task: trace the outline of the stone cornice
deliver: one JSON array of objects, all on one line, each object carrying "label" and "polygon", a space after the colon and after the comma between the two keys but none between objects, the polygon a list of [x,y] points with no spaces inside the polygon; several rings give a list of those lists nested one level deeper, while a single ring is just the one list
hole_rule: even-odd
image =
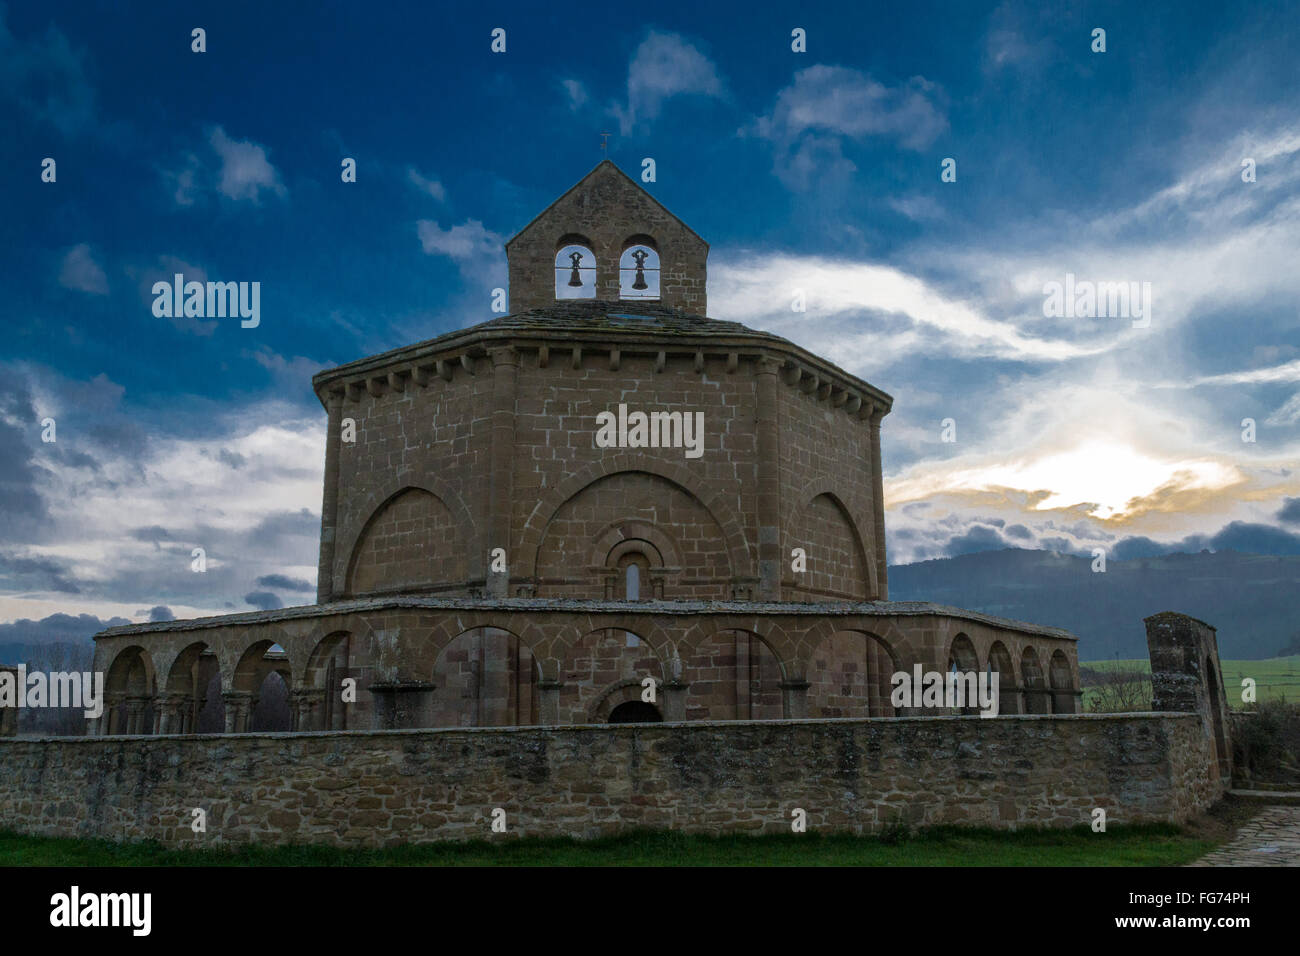
[{"label": "stone cornice", "polygon": [[124,625],[110,628],[96,634],[94,639],[274,623],[284,621],[398,609],[578,613],[615,613],[628,616],[693,616],[716,614],[768,617],[812,616],[821,617],[948,617],[1060,640],[1077,641],[1077,637],[1066,630],[1007,619],[972,611],[925,602],[817,602],[813,603],[724,601],[648,601],[632,602],[546,598],[437,598],[397,595],[381,598],[361,599],[192,619]]},{"label": "stone cornice", "polygon": [[555,330],[479,327],[377,355],[316,374],[312,387],[326,408],[331,395],[359,399],[363,392],[377,397],[390,391],[401,391],[408,380],[423,388],[436,384],[436,377],[450,383],[457,374],[475,374],[474,361],[502,350],[539,354],[542,366],[553,367],[557,353],[602,355],[616,367],[631,356],[652,356],[661,371],[668,357],[690,359],[700,371],[704,358],[726,359],[728,371],[735,371],[741,359],[775,362],[781,379],[859,418],[888,414],[892,406],[892,396],[783,338],[749,329],[742,333],[703,329],[699,332],[665,331],[603,327],[588,329],[559,326]]}]

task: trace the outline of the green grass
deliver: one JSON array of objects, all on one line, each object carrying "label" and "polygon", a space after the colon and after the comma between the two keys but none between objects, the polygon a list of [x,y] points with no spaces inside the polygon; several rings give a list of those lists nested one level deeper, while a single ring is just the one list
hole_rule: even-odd
[{"label": "green grass", "polygon": [[[1241,700],[1241,682],[1244,677],[1252,677],[1257,683],[1257,700],[1281,699],[1293,702],[1300,702],[1300,655],[1259,660],[1221,660],[1221,668],[1230,708],[1242,709],[1244,705]],[[1080,667],[1104,670],[1120,666],[1140,668],[1144,673],[1149,673],[1149,661],[1145,659],[1131,660],[1107,660],[1080,662]]]},{"label": "green grass", "polygon": [[431,843],[372,850],[348,850],[317,846],[247,846],[229,849],[168,850],[155,843],[116,844],[108,841],[24,836],[0,830],[0,866],[710,866],[1160,866],[1187,863],[1209,852],[1216,845],[1174,825],[1113,826],[1105,833],[1093,833],[1087,826],[1068,830],[1025,830],[1013,833],[983,829],[943,827],[883,837],[823,836],[816,834],[697,836],[671,832],[641,832],[595,840],[511,838],[492,843]]}]

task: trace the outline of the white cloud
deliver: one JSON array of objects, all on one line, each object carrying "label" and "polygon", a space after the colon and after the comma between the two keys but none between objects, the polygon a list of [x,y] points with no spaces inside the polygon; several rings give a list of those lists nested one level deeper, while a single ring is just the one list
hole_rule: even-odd
[{"label": "white cloud", "polygon": [[[1222,145],[1216,144],[1213,158],[1181,173],[1175,181],[1134,206],[1098,220],[1095,225],[1098,229],[1115,232],[1125,228],[1155,223],[1167,229],[1171,216],[1185,216],[1189,223],[1218,230],[1227,222],[1244,215],[1260,217],[1271,212],[1280,191],[1294,192],[1296,179],[1300,172],[1300,130],[1293,127],[1275,127],[1270,129],[1241,131]],[[1242,181],[1244,159],[1254,160],[1256,180],[1250,183]]]},{"label": "white cloud", "polygon": [[[1058,362],[1101,353],[1109,347],[1107,335],[1090,344],[1078,344],[1065,339],[1025,335],[1006,319],[992,317],[977,305],[949,297],[916,276],[890,265],[785,255],[748,255],[719,262],[713,271],[710,295],[714,315],[758,325],[796,341],[815,352],[836,354],[838,363],[880,369],[906,352],[921,350],[966,356]],[[904,319],[903,326],[885,329],[869,313],[884,313]],[[807,312],[793,312],[794,290],[803,290]]]},{"label": "white cloud", "polygon": [[570,110],[575,112],[584,106],[589,101],[589,96],[583,83],[575,79],[564,79],[561,84],[565,91]]},{"label": "white cloud", "polygon": [[758,119],[750,131],[775,143],[778,173],[788,185],[807,186],[819,166],[815,153],[829,159],[831,166],[849,172],[855,167],[841,156],[844,139],[862,142],[872,138],[885,138],[911,151],[925,149],[948,128],[941,89],[919,75],[896,87],[887,86],[854,69],[819,64],[797,72],[791,85],[780,91],[770,114]]},{"label": "white cloud", "polygon": [[[243,598],[264,574],[285,574],[310,580],[318,550],[321,470],[324,458],[325,417],[322,411],[274,398],[244,403],[217,413],[207,396],[172,395],[167,418],[194,433],[180,435],[124,401],[124,389],[102,376],[86,381],[68,380],[50,370],[17,362],[1,365],[12,390],[31,397],[32,407],[59,420],[59,442],[47,445],[34,438],[13,449],[15,462],[29,461],[42,507],[41,535],[26,538],[17,568],[0,548],[0,618],[41,617],[58,612],[136,617],[136,610],[166,603],[180,616],[243,609]],[[194,573],[190,567],[193,547],[206,549],[208,573]],[[33,563],[50,570],[42,575],[21,573]]]},{"label": "white cloud", "polygon": [[1053,26],[1059,28],[1057,15],[1034,10],[1016,3],[1003,2],[990,16],[988,32],[985,37],[985,66],[993,70],[1012,68],[1022,69],[1039,67],[1058,57],[1055,44],[1052,40]]},{"label": "white cloud", "polygon": [[[128,275],[137,281],[141,300],[151,315],[155,296],[152,290],[155,283],[161,281],[172,285],[175,274],[182,274],[184,282],[194,281],[207,284],[209,276],[204,268],[172,255],[163,255],[144,267],[133,266],[126,270]],[[167,320],[178,330],[205,337],[213,334],[220,322],[216,319],[204,319],[192,316],[174,315]]]},{"label": "white cloud", "polygon": [[441,202],[446,196],[445,189],[439,181],[424,176],[413,166],[407,169],[408,180],[414,187]]},{"label": "white cloud", "polygon": [[1227,373],[1200,377],[1194,381],[1197,385],[1227,385],[1261,383],[1283,383],[1300,382],[1300,360],[1276,366],[1239,372]]},{"label": "white cloud", "polygon": [[60,284],[68,288],[94,295],[108,295],[109,289],[106,274],[94,257],[88,244],[83,243],[73,247],[64,257],[59,278]]},{"label": "white cloud", "polygon": [[918,222],[938,221],[946,218],[947,213],[944,207],[931,197],[923,195],[894,197],[889,200],[889,205],[897,211],[908,218]]},{"label": "white cloud", "polygon": [[266,148],[250,141],[239,141],[231,139],[221,126],[217,126],[210,132],[209,141],[221,162],[217,189],[225,196],[233,200],[248,200],[258,202],[263,191],[268,191],[282,197],[287,193],[274,166],[268,161]]},{"label": "white cloud", "polygon": [[1265,420],[1265,424],[1272,426],[1292,426],[1300,424],[1300,391],[1290,397],[1284,404],[1277,409]]},{"label": "white cloud", "polygon": [[187,166],[175,171],[163,170],[164,179],[172,189],[172,199],[179,206],[186,207],[194,205],[197,195],[200,191],[198,182],[199,162],[196,156],[189,154]]},{"label": "white cloud", "polygon": [[[1012,543],[1073,548],[1135,535],[1166,541],[1215,532],[1232,521],[1271,523],[1282,498],[1300,496],[1300,395],[1278,397],[1277,388],[1300,383],[1300,354],[1294,346],[1294,303],[1300,296],[1300,273],[1291,261],[1300,242],[1300,136],[1287,129],[1243,133],[1211,152],[1188,147],[1192,162],[1163,185],[1098,219],[1052,213],[1005,222],[978,243],[957,242],[936,231],[897,252],[889,262],[718,250],[711,259],[710,312],[783,335],[897,396],[882,435],[892,562],[938,557],[970,528],[999,521],[1019,529]],[[1151,328],[1134,330],[1126,319],[1045,319],[1043,283],[1063,280],[1067,271],[1080,280],[1151,282],[1154,305]],[[809,128],[797,143],[817,142],[812,171],[823,170],[843,137]],[[1257,444],[1242,444],[1238,422],[1249,415],[1268,427]],[[1241,182],[1241,157],[1257,159],[1260,182]],[[959,443],[941,443],[940,421],[957,420]],[[795,288],[807,295],[807,313],[790,311]],[[894,208],[923,215],[900,198]]]},{"label": "white cloud", "polygon": [[464,223],[444,230],[435,221],[421,219],[417,224],[417,231],[423,250],[426,254],[447,256],[461,265],[480,264],[491,257],[503,255],[503,237],[489,230],[478,220],[470,219]]},{"label": "white cloud", "polygon": [[629,66],[626,107],[615,105],[611,110],[619,119],[622,132],[626,135],[657,118],[665,101],[679,95],[696,95],[717,98],[723,97],[723,84],[713,63],[693,45],[677,34],[664,33],[652,30],[638,47]]}]

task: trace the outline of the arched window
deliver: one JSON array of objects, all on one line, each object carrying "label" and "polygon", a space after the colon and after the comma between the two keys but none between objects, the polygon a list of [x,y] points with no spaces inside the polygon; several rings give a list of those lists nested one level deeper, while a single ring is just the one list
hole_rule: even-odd
[{"label": "arched window", "polygon": [[636,300],[660,300],[660,258],[653,240],[647,236],[634,236],[626,241],[624,250],[620,258],[620,298]]},{"label": "arched window", "polygon": [[653,599],[650,575],[650,563],[645,554],[638,551],[627,551],[618,560],[617,567],[621,575],[619,599],[627,601],[639,601]]},{"label": "arched window", "polygon": [[555,299],[570,299],[595,298],[597,293],[596,259],[590,248],[590,241],[581,236],[569,235],[560,240],[555,259]]}]

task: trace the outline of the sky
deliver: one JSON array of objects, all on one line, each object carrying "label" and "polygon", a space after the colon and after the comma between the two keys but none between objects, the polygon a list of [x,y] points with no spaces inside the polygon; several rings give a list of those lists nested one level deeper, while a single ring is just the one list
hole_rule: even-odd
[{"label": "sky", "polygon": [[[1207,548],[1300,555],[1300,57],[1300,7],[1294,4],[904,4],[666,3],[639,5],[244,3],[4,2],[0,16],[0,638],[39,640],[77,627],[313,603],[326,418],[309,385],[314,371],[492,319],[491,289],[505,285],[504,242],[607,155],[634,177],[654,158],[652,194],[709,241],[709,314],[785,336],[895,396],[883,433],[889,559],[898,564],[1013,546],[1125,558]],[[154,315],[152,284],[179,271],[191,280],[260,282],[260,322]],[[1151,297],[1142,316],[1051,309],[1049,289],[1069,283],[1135,283]],[[207,551],[207,574],[189,570],[194,546]],[[356,160],[356,182],[342,182],[343,159]]]}]

